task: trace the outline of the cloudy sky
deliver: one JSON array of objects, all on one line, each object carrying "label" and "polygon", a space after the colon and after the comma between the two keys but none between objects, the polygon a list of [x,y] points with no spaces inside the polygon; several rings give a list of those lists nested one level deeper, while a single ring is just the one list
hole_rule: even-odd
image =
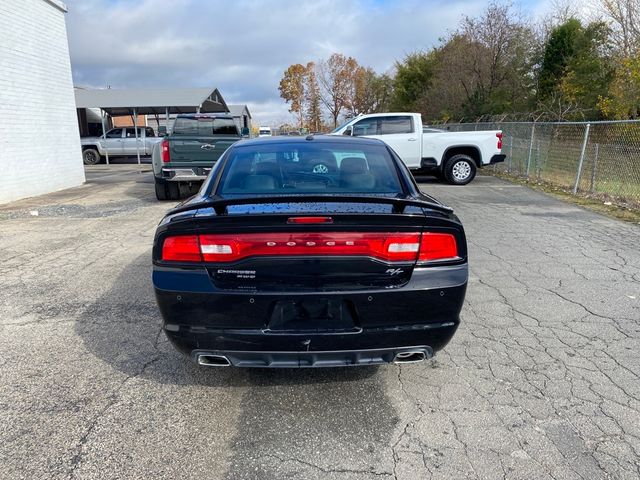
[{"label": "cloudy sky", "polygon": [[[281,122],[289,118],[286,105],[279,97],[277,87],[284,70],[291,64],[317,60],[338,52],[355,57],[360,64],[373,67],[378,72],[390,71],[395,60],[410,52],[431,47],[449,30],[454,29],[462,16],[480,14],[487,2],[479,0],[300,0],[296,1],[218,0],[66,0],[68,8],[67,24],[74,81],[76,85],[96,88],[159,87],[218,87],[227,103],[247,103],[257,123]],[[552,0],[522,0],[516,5],[524,12],[538,17]]]}]

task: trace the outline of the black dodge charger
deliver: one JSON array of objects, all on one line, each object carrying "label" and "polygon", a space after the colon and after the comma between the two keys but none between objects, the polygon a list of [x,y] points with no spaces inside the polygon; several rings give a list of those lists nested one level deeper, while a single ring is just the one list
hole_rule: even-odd
[{"label": "black dodge charger", "polygon": [[322,367],[422,361],[447,345],[458,327],[468,278],[467,249],[463,226],[450,208],[421,193],[409,170],[390,148],[378,140],[339,136],[267,137],[236,143],[221,156],[197,195],[170,211],[157,227],[153,250],[153,283],[166,334],[176,347],[201,365],[252,367]]}]

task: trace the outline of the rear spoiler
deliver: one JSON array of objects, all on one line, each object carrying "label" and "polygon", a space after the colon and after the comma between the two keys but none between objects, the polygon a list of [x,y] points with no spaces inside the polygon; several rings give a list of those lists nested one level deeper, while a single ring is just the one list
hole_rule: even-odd
[{"label": "rear spoiler", "polygon": [[213,208],[219,216],[227,214],[227,207],[231,205],[239,205],[269,203],[312,203],[333,202],[383,204],[391,204],[393,207],[393,213],[403,213],[406,206],[415,206],[439,211],[445,213],[450,213],[454,210],[447,206],[441,204],[414,198],[401,198],[343,195],[279,195],[271,196],[231,198],[213,197],[207,200],[176,207],[167,214],[173,214],[205,208]]}]

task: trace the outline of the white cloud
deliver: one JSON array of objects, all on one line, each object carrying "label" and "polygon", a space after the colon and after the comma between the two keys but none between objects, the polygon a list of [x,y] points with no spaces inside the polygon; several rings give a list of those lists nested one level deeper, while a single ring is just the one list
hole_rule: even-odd
[{"label": "white cloud", "polygon": [[336,52],[353,56],[362,64],[384,73],[407,53],[432,46],[449,30],[454,29],[462,16],[478,14],[487,5],[483,0],[407,1],[358,0],[270,1],[245,0],[232,2],[184,0],[162,1],[67,0],[69,11],[67,22],[74,79],[76,84],[96,87],[171,86],[175,87],[217,86],[228,103],[247,103],[260,123],[288,117],[286,105],[279,99],[277,87],[283,71],[291,64],[318,60]]}]

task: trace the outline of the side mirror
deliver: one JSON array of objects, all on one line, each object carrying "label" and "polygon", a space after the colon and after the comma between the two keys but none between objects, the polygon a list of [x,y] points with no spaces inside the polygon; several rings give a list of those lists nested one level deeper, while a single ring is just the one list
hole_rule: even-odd
[{"label": "side mirror", "polygon": [[343,135],[353,136],[353,126],[349,125],[343,132]]},{"label": "side mirror", "polygon": [[248,127],[243,127],[241,130],[241,136],[245,137],[249,137],[250,133],[250,131]]},{"label": "side mirror", "polygon": [[167,127],[165,126],[158,126],[158,136],[166,136],[167,134]]}]

